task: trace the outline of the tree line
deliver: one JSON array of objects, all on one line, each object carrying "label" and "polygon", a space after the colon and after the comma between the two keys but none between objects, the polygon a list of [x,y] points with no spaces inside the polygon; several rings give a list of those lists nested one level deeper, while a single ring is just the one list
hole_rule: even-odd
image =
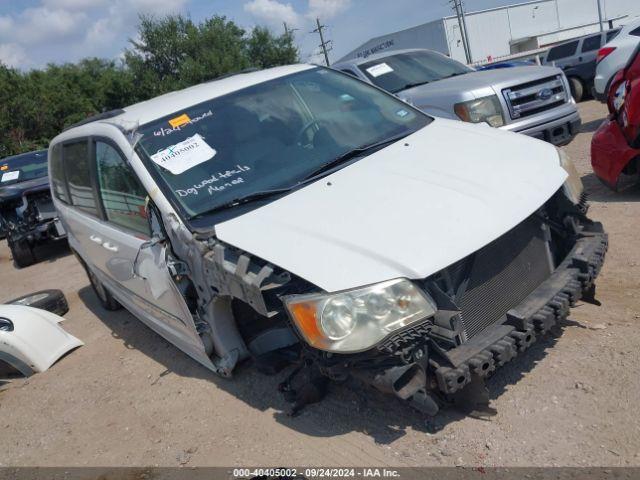
[{"label": "tree line", "polygon": [[92,58],[62,65],[48,64],[46,68],[24,71],[7,67],[0,62],[0,158],[47,147],[50,140],[66,127],[91,115],[119,108],[169,92],[214,79],[222,75],[250,68],[266,68],[298,62],[298,51],[291,34],[275,35],[265,28],[257,27],[248,32],[224,16],[215,16],[197,24],[182,15],[171,15],[163,18],[141,17],[136,38],[118,61]]}]

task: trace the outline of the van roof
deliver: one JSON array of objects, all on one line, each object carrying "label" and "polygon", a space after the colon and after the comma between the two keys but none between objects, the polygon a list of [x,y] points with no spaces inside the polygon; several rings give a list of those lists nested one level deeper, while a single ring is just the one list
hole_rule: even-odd
[{"label": "van roof", "polygon": [[299,64],[237,74],[210,81],[181,90],[172,92],[117,110],[101,114],[91,117],[68,128],[67,131],[92,122],[106,121],[127,124],[127,123],[143,125],[154,120],[203,102],[212,99],[255,85],[287,75],[314,68],[316,66],[304,64]]}]

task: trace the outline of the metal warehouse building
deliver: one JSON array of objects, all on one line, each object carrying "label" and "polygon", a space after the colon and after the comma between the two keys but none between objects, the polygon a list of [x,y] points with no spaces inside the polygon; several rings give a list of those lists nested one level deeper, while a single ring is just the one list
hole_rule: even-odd
[{"label": "metal warehouse building", "polygon": [[[597,0],[538,0],[498,8],[466,13],[466,23],[473,62],[481,62],[523,52],[533,51],[558,42],[595,32],[600,29]],[[340,61],[353,58],[364,57],[386,50],[394,50],[408,48],[427,48],[441,52],[455,59],[466,63],[465,53],[457,17],[451,16],[393,33],[373,38],[343,57]],[[605,29],[627,23],[633,17],[640,16],[640,0],[600,0]]]}]

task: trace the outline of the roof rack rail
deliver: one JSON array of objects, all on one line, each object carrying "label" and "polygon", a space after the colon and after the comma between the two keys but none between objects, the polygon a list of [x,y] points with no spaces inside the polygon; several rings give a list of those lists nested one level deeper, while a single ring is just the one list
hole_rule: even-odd
[{"label": "roof rack rail", "polygon": [[126,112],[122,109],[115,109],[113,110],[107,111],[94,115],[88,117],[78,122],[68,126],[62,131],[66,131],[72,128],[78,127],[86,124],[101,120],[103,120],[115,117]]}]

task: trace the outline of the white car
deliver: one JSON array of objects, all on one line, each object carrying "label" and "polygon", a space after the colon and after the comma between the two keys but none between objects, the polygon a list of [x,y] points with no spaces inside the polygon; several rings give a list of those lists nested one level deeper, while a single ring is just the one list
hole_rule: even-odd
[{"label": "white car", "polygon": [[430,117],[384,91],[345,74],[317,66],[297,65],[241,74],[195,86],[94,118],[66,130],[52,141],[49,152],[52,195],[72,246],[105,309],[123,306],[194,359],[226,378],[240,361],[253,357],[259,364],[293,355],[312,373],[337,381],[355,375],[433,415],[440,403],[520,353],[565,315],[585,291],[589,299],[608,244],[601,225],[587,219],[581,181],[568,158],[551,144],[489,127]]},{"label": "white car", "polygon": [[598,51],[596,71],[594,82],[595,95],[598,100],[606,102],[608,90],[614,75],[625,66],[640,43],[640,16],[622,28],[617,36]]}]

